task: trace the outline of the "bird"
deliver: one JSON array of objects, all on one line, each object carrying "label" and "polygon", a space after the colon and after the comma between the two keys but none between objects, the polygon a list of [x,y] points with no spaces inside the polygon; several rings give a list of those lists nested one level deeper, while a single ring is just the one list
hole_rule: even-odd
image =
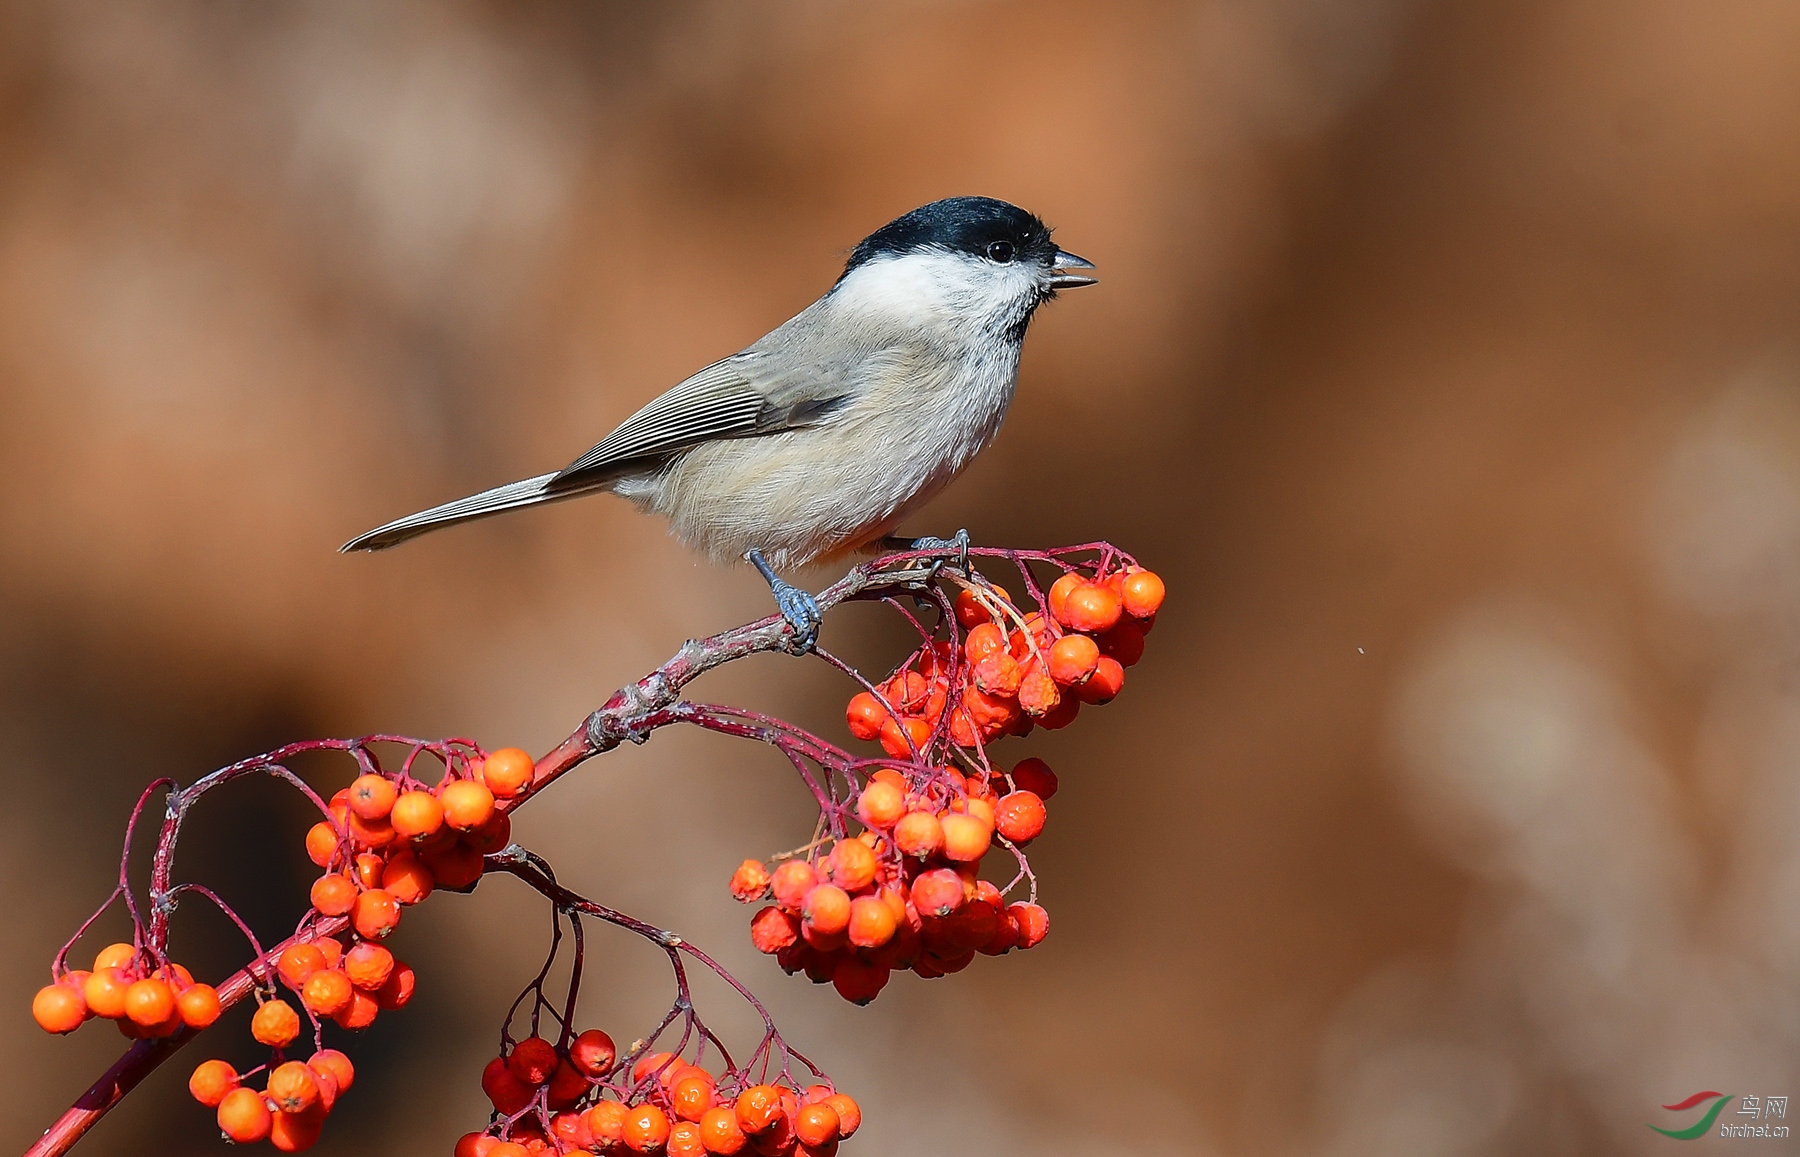
[{"label": "bird", "polygon": [[718,561],[749,560],[762,574],[792,630],[795,651],[812,648],[821,616],[811,596],[779,576],[805,564],[884,546],[931,549],[969,540],[893,537],[902,521],[952,481],[996,437],[1016,392],[1022,345],[1035,311],[1063,290],[1096,284],[1093,263],[1058,247],[1041,218],[1005,201],[981,195],[937,199],[886,223],[853,247],[840,277],[818,300],[741,351],[708,365],[649,402],[567,466],[398,518],[344,543],[341,552],[381,550],[443,527],[606,490],[667,519],[676,538]]}]

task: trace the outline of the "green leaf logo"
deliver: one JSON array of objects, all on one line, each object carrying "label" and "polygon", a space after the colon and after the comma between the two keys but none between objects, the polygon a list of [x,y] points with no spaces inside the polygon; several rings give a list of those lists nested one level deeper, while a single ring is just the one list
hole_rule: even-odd
[{"label": "green leaf logo", "polygon": [[1667,1110],[1679,1112],[1712,1098],[1713,1103],[1699,1120],[1689,1127],[1677,1130],[1666,1129],[1647,1123],[1647,1127],[1670,1138],[1685,1140],[1696,1139],[1708,1132],[1724,1108],[1736,1096],[1713,1091],[1705,1091],[1694,1094],[1678,1103],[1661,1106]]}]

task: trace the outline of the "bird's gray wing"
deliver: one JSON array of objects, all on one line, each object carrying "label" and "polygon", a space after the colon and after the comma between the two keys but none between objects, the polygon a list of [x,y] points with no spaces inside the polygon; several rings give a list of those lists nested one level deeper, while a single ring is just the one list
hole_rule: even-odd
[{"label": "bird's gray wing", "polygon": [[756,346],[708,366],[665,392],[620,424],[607,437],[553,477],[547,487],[552,491],[590,486],[600,479],[705,441],[770,433],[818,422],[849,397],[843,379],[829,367],[813,365]]}]

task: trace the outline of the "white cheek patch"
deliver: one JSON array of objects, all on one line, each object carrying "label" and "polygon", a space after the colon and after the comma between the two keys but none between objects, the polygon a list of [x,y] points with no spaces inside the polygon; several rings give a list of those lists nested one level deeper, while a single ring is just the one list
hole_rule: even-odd
[{"label": "white cheek patch", "polygon": [[851,272],[831,293],[838,306],[849,313],[927,330],[945,326],[970,336],[1010,327],[1040,296],[1040,272],[1026,262],[998,264],[970,255],[941,251],[925,251],[903,255],[876,257]]}]

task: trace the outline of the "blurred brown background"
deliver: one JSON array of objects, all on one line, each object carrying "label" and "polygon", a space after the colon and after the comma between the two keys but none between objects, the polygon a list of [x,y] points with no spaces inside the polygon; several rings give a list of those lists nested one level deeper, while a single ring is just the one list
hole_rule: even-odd
[{"label": "blurred brown background", "polygon": [[[981,191],[1043,213],[1105,279],[1039,315],[1012,418],[998,444],[912,529],[1041,546],[1111,536],[1168,576],[1173,600],[1120,702],[1015,752],[1049,757],[1065,783],[1035,857],[1056,925],[1045,946],[935,983],[899,978],[871,1009],[854,1009],[755,956],[723,881],[734,863],[804,839],[805,798],[772,752],[671,732],[590,765],[519,826],[574,885],[718,950],[869,1111],[858,1154],[1522,1154],[1662,1152],[1663,1103],[1699,1090],[1800,1094],[1800,602],[1800,10],[1791,3],[1204,1],[1198,3],[84,4],[10,0],[0,14],[0,720],[10,783],[0,1149],[22,1149],[118,1050],[105,1027],[48,1040],[25,1014],[52,951],[105,890],[128,803],[153,774],[183,777],[292,738],[393,730],[544,748],[687,637],[768,612],[754,575],[700,565],[622,503],[602,498],[453,531],[378,557],[338,557],[336,543],[393,515],[565,462],[664,385],[783,321],[828,285],[857,237],[924,200]],[[362,1076],[317,1151],[439,1154],[486,1113],[476,1083],[500,1010],[533,970],[547,922],[498,881],[410,916],[399,947],[421,970],[423,997],[355,1045]],[[303,813],[278,791],[247,785],[201,813],[181,860],[274,934],[304,900]],[[83,1143],[91,1154],[222,1152],[173,1063]],[[766,656],[698,689],[835,728],[845,688],[819,665]],[[662,1009],[667,984],[653,952],[601,935],[587,1017],[629,1040]],[[216,975],[241,954],[214,916],[183,910],[184,956]],[[826,639],[876,666],[896,655],[873,615],[846,614]],[[250,1056],[241,1014],[191,1055]]]}]

